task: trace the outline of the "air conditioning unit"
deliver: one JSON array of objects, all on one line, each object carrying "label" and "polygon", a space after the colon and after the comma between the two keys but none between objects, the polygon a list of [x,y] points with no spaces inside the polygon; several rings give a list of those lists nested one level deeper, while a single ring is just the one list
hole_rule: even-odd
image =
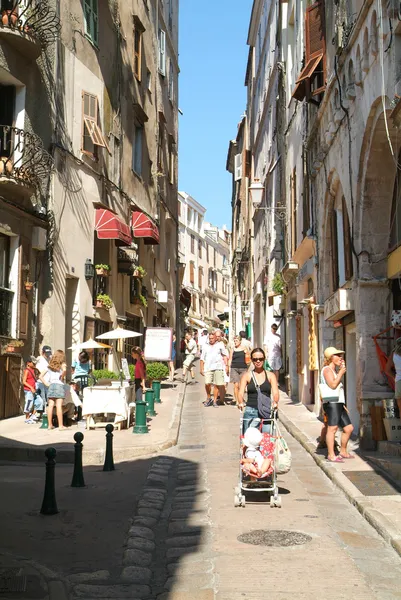
[{"label": "air conditioning unit", "polygon": [[398,0],[386,0],[386,8],[388,16],[391,19],[396,19],[400,17],[401,15],[401,2]]},{"label": "air conditioning unit", "polygon": [[32,249],[39,251],[46,251],[46,246],[47,234],[46,230],[41,227],[35,226],[32,230]]}]

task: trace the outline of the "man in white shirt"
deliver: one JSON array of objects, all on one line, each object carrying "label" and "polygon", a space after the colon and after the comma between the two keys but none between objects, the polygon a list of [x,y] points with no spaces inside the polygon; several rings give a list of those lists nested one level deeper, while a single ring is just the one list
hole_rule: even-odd
[{"label": "man in white shirt", "polygon": [[[52,350],[50,346],[46,345],[42,347],[42,353],[38,358],[35,367],[39,372],[40,375],[42,375],[48,370],[48,366],[50,359],[52,355]],[[38,383],[38,390],[42,398],[44,405],[47,406],[47,395],[48,387],[40,381]],[[45,378],[46,383],[50,383],[47,381],[50,377],[46,373]]]},{"label": "man in white shirt", "polygon": [[276,377],[277,381],[279,380],[279,372],[282,366],[282,358],[281,337],[277,333],[278,328],[277,324],[273,323],[271,327],[271,333],[266,335],[264,342],[264,347],[266,354],[268,362]]},{"label": "man in white shirt", "polygon": [[194,381],[195,377],[195,371],[193,365],[196,356],[197,350],[197,345],[191,333],[187,332],[184,339],[185,345],[185,359],[183,365],[183,379],[185,380],[188,369],[191,373],[192,381]]},{"label": "man in white shirt", "polygon": [[[204,403],[205,406],[211,406],[218,407],[217,401],[218,395],[224,400],[225,388],[224,374],[228,369],[228,353],[222,342],[217,342],[215,332],[209,333],[209,343],[204,347],[200,361],[200,374],[205,376],[205,387],[207,399]],[[211,394],[211,386],[214,385],[212,398]]]},{"label": "man in white shirt", "polygon": [[204,345],[208,343],[208,331],[205,329],[203,329],[199,338],[198,339],[198,344],[200,353],[202,354],[204,346]]}]

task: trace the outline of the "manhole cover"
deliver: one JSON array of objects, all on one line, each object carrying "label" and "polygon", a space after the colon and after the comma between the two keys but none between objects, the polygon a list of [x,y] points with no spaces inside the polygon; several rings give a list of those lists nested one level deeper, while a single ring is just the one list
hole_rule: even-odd
[{"label": "manhole cover", "polygon": [[268,546],[285,547],[297,545],[302,545],[312,540],[311,536],[296,531],[276,530],[255,530],[238,536],[238,541],[249,544],[255,545]]}]

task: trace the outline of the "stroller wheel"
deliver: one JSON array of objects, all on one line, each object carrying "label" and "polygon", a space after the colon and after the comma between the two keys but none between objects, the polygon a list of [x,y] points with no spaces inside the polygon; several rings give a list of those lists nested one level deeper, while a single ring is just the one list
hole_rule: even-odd
[{"label": "stroller wheel", "polygon": [[241,505],[241,501],[239,496],[236,494],[234,498],[234,505],[235,507],[239,507]]},{"label": "stroller wheel", "polygon": [[244,509],[246,505],[246,500],[245,495],[242,495],[241,498],[241,505]]},{"label": "stroller wheel", "polygon": [[275,506],[274,496],[270,496],[270,507],[272,508],[276,507]]},{"label": "stroller wheel", "polygon": [[281,496],[277,496],[276,501],[275,499],[275,503],[276,507],[281,508],[282,506]]}]

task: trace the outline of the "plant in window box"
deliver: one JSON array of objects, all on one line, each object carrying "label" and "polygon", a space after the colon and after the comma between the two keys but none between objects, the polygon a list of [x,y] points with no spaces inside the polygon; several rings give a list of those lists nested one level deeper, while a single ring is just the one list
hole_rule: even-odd
[{"label": "plant in window box", "polygon": [[2,348],[2,353],[13,353],[17,352],[24,346],[24,342],[21,340],[9,340]]},{"label": "plant in window box", "polygon": [[145,298],[146,297],[140,294],[139,297],[140,304],[146,308],[148,305],[147,299]]},{"label": "plant in window box", "polygon": [[113,305],[113,303],[110,297],[106,294],[98,294],[96,298],[96,307],[99,308],[103,308],[107,310],[111,309]]},{"label": "plant in window box", "polygon": [[96,264],[95,267],[97,275],[105,277],[109,276],[111,269],[110,265],[106,264]]},{"label": "plant in window box", "polygon": [[143,278],[145,277],[147,273],[145,269],[141,266],[136,266],[138,267],[134,267],[133,276],[139,278]]}]

